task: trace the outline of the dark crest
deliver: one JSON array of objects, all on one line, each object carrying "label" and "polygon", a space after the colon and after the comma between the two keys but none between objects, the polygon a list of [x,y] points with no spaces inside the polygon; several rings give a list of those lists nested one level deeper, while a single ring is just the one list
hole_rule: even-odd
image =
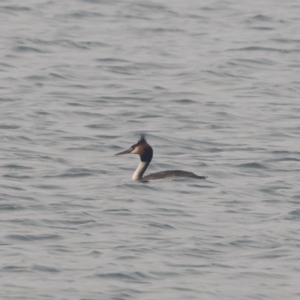
[{"label": "dark crest", "polygon": [[143,134],[142,133],[140,140],[135,144],[130,147],[133,148],[134,148],[142,144],[146,143],[145,135]]},{"label": "dark crest", "polygon": [[143,134],[142,133],[140,139],[137,144],[140,145],[138,144],[142,144],[146,142],[145,135]]}]

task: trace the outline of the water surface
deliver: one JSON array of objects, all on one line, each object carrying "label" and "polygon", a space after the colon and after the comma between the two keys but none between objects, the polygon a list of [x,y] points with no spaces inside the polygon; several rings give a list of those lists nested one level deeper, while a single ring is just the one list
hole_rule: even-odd
[{"label": "water surface", "polygon": [[[68,2],[31,0],[24,3],[17,1],[2,1],[0,8],[1,25],[0,100],[1,113],[0,128],[0,160],[1,262],[0,267],[1,297],[7,299],[262,299],[299,299],[299,229],[300,211],[299,166],[300,104],[299,100],[300,76],[299,2],[295,1],[253,1],[248,3],[233,1],[119,1],[89,0]],[[135,156],[113,157],[113,155],[137,142],[141,133],[145,133],[148,141],[154,149],[154,158],[147,173],[171,169],[181,169],[208,176],[208,180],[170,179],[146,183],[132,182],[131,177],[139,159]]]}]

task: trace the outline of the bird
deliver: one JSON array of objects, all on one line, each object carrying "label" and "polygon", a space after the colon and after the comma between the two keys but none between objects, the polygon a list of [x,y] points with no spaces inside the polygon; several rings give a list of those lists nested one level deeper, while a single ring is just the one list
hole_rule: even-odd
[{"label": "bird", "polygon": [[140,157],[140,162],[137,168],[132,176],[132,180],[145,181],[168,178],[173,177],[185,177],[197,179],[206,179],[206,176],[199,176],[191,172],[184,171],[180,170],[170,170],[153,173],[148,175],[144,176],[143,175],[148,167],[153,157],[153,150],[151,146],[147,142],[144,134],[142,134],[138,142],[130,147],[130,148],[124,151],[118,152],[120,153],[115,154],[116,156],[120,155],[129,154],[138,154]]}]

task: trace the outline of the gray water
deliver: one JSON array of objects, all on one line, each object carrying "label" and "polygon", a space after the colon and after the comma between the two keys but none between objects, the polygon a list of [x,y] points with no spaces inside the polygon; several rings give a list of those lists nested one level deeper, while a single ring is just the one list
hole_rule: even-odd
[{"label": "gray water", "polygon": [[[0,209],[1,213],[0,266],[0,299],[165,299],[300,299],[300,255],[300,164],[300,98],[300,4],[298,0],[233,1],[133,1],[85,0],[81,1],[7,0],[0,3],[0,106],[1,110],[0,129]],[[115,153],[126,149],[137,141],[143,132],[154,150],[154,158],[146,173],[172,169],[180,169],[207,176],[207,180],[171,179],[141,183],[132,181],[131,176],[140,159],[133,155],[114,157]]]}]

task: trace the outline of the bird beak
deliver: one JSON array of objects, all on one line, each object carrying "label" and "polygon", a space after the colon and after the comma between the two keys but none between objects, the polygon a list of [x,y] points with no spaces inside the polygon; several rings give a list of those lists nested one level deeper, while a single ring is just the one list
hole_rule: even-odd
[{"label": "bird beak", "polygon": [[132,149],[133,148],[129,148],[128,150],[123,151],[116,154],[115,153],[115,157],[117,155],[122,155],[131,153]]}]

